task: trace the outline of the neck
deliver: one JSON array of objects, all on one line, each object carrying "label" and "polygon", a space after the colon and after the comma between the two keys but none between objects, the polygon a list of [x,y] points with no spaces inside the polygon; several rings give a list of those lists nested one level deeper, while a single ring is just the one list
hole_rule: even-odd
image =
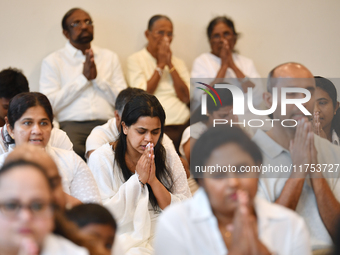
[{"label": "neck", "polygon": [[3,127],[5,124],[5,120],[1,118],[0,119],[0,127]]},{"label": "neck", "polygon": [[274,127],[269,130],[266,134],[277,143],[287,150],[289,150],[290,142],[290,140],[294,139],[295,133],[293,130],[289,130],[289,128],[284,127],[276,125],[275,124],[277,123],[274,123]]},{"label": "neck", "polygon": [[149,53],[155,58],[157,58],[157,49],[153,49],[149,46],[151,45],[148,45],[147,48],[146,48]]}]

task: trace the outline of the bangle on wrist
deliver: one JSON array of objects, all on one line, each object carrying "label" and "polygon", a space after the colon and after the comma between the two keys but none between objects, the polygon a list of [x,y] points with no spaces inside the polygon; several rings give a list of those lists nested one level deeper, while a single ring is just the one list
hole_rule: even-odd
[{"label": "bangle on wrist", "polygon": [[176,70],[174,66],[169,70],[169,73],[171,73]]},{"label": "bangle on wrist", "polygon": [[139,179],[139,183],[143,185],[142,186],[143,188],[145,184],[140,180]]},{"label": "bangle on wrist", "polygon": [[157,65],[156,70],[158,73],[160,77],[162,77],[163,71],[160,67],[159,68]]}]

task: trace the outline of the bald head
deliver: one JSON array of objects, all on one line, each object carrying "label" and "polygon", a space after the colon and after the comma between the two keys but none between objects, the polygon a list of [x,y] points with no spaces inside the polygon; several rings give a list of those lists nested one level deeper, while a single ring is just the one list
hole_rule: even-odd
[{"label": "bald head", "polygon": [[278,66],[271,70],[268,76],[267,87],[268,92],[272,94],[272,88],[276,86],[277,84],[278,78],[314,78],[313,74],[304,66],[301,64],[293,62],[288,62],[290,63],[285,63]]}]

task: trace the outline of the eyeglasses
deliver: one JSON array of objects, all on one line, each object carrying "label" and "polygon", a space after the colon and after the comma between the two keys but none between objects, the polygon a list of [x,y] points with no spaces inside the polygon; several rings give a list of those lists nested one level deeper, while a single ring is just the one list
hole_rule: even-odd
[{"label": "eyeglasses", "polygon": [[83,23],[87,26],[91,26],[93,25],[93,21],[91,20],[90,20],[80,21],[80,20],[78,21],[73,22],[69,25],[73,28],[76,28],[81,26],[82,22]]},{"label": "eyeglasses", "polygon": [[159,30],[161,31],[157,31],[153,32],[155,33],[157,37],[164,37],[165,35],[170,38],[174,37],[173,36],[173,33],[171,32],[167,32],[167,33],[163,30]]},{"label": "eyeglasses", "polygon": [[231,39],[237,36],[232,33],[228,32],[224,32],[222,36],[220,35],[222,34],[214,34],[211,36],[211,40],[214,41],[219,41],[223,36],[223,38],[229,40],[227,39]]},{"label": "eyeglasses", "polygon": [[0,203],[0,210],[1,214],[9,218],[16,218],[21,210],[26,209],[28,209],[33,216],[37,218],[46,216],[50,215],[53,211],[53,205],[50,203],[37,202],[33,202],[27,205],[24,205],[18,202],[8,202]]}]

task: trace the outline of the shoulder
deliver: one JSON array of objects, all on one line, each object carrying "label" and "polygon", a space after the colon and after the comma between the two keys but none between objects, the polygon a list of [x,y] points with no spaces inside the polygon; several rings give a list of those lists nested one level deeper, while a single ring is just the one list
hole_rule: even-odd
[{"label": "shoulder", "polygon": [[51,234],[46,237],[44,244],[44,247],[42,253],[44,255],[52,254],[59,255],[69,254],[76,255],[88,255],[89,253],[87,249],[83,247],[78,246],[65,238],[57,235]]},{"label": "shoulder", "polygon": [[255,207],[260,219],[263,218],[273,223],[270,224],[275,224],[275,222],[280,222],[284,224],[292,225],[298,227],[298,225],[303,225],[304,221],[302,217],[297,214],[296,212],[278,204],[268,202],[268,201],[262,198],[257,196],[255,199]]},{"label": "shoulder", "polygon": [[127,60],[130,61],[128,60],[132,61],[135,61],[139,59],[146,58],[147,54],[146,49],[144,48],[141,50],[136,52],[129,56]]},{"label": "shoulder", "polygon": [[205,52],[207,53],[202,53],[202,54],[195,58],[194,62],[203,62],[213,59],[214,55],[211,54],[211,53]]},{"label": "shoulder", "polygon": [[111,144],[107,143],[101,146],[92,153],[88,161],[88,165],[93,172],[96,168],[97,169],[101,171],[105,171],[103,170],[108,168],[106,167],[112,168],[113,167],[113,163],[115,159],[115,154],[113,150]]},{"label": "shoulder", "polygon": [[100,158],[104,157],[107,158],[114,159],[114,155],[115,155],[111,145],[108,143],[106,143],[94,151],[91,155],[91,157],[94,156],[96,156],[92,158]]},{"label": "shoulder", "polygon": [[65,48],[66,47],[59,49],[47,55],[43,60],[43,62],[48,63],[52,63],[56,61],[56,60],[62,56],[67,54],[67,52]]}]

